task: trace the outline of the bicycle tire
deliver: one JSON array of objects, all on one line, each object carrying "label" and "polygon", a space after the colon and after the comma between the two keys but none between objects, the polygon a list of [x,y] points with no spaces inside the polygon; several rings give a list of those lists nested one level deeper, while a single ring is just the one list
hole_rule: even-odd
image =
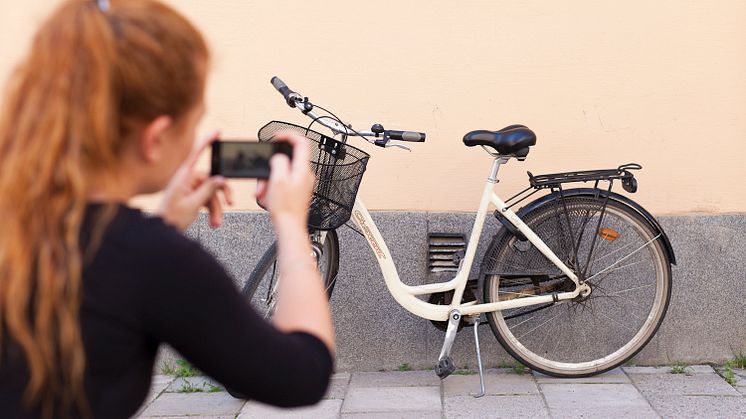
[{"label": "bicycle tire", "polygon": [[[530,306],[487,313],[488,322],[498,341],[513,357],[533,370],[557,377],[586,377],[604,372],[623,364],[643,349],[657,331],[666,314],[671,295],[671,262],[658,232],[653,225],[628,205],[602,196],[559,196],[520,217],[552,250],[569,267],[591,285],[592,291],[589,296],[538,306]],[[529,242],[522,242],[511,234],[499,234],[494,238],[484,266],[491,265],[492,272],[485,275],[484,298],[487,302],[574,290],[574,284]]]},{"label": "bicycle tire", "polygon": [[[264,253],[242,287],[242,292],[255,310],[267,320],[272,316],[274,299],[272,288],[276,291],[276,285],[279,278],[279,267],[277,263],[277,245],[275,241]],[[328,298],[331,298],[339,266],[339,250],[338,237],[335,230],[328,230],[323,245],[319,247],[320,255],[317,261]]]}]

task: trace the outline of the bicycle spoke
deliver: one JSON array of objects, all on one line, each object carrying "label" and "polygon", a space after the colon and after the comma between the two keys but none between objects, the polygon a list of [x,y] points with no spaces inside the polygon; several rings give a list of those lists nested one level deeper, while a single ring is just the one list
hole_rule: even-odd
[{"label": "bicycle spoke", "polygon": [[606,295],[614,295],[639,289],[650,287],[654,286],[656,284],[651,284],[653,283],[645,285],[644,285],[636,287],[630,288],[623,290],[616,291]]},{"label": "bicycle spoke", "polygon": [[531,320],[536,317],[536,314],[534,314],[534,315],[526,319],[517,324],[512,326],[512,328],[516,328],[525,323]]},{"label": "bicycle spoke", "polygon": [[[645,261],[637,261],[639,262],[635,262],[615,268],[607,272],[600,278],[596,280],[596,284],[599,284],[611,274],[627,267],[633,266],[641,263],[645,263]],[[588,281],[595,276],[595,275],[588,279]]]},{"label": "bicycle spoke", "polygon": [[619,263],[627,259],[638,252],[646,247],[656,240],[662,236],[659,234],[653,238],[628,255],[620,259],[611,265],[600,271],[586,280],[588,281],[612,268]]},{"label": "bicycle spoke", "polygon": [[628,247],[633,245],[633,243],[629,243],[612,251],[594,260],[597,262],[620,251],[621,251]]},{"label": "bicycle spoke", "polygon": [[[555,353],[559,345],[562,341],[561,339],[555,339],[555,343],[553,348],[551,351],[551,353]],[[545,339],[551,334],[548,333],[544,333]],[[561,330],[558,330],[558,333],[563,333],[563,330],[559,329]],[[543,346],[543,341],[540,346],[539,347]]]},{"label": "bicycle spoke", "polygon": [[585,342],[589,342],[589,340],[586,333],[585,328],[581,327],[575,329],[579,329],[583,337],[583,341]]},{"label": "bicycle spoke", "polygon": [[632,329],[627,326],[616,320],[611,318],[605,314],[603,313],[599,313],[600,315],[609,320],[615,323],[623,328],[635,333],[636,331]]},{"label": "bicycle spoke", "polygon": [[541,335],[541,339],[538,345],[531,345],[539,348],[543,348],[548,338],[550,337],[551,333],[544,333],[542,334]]},{"label": "bicycle spoke", "polygon": [[618,297],[613,297],[606,295],[600,295],[592,298],[597,299],[602,299],[607,298],[613,301],[625,301],[629,304],[627,305],[632,305],[638,307],[639,307],[644,310],[645,310],[649,309],[645,307],[641,307],[638,303],[634,302],[628,298]]},{"label": "bicycle spoke", "polygon": [[519,340],[532,332],[548,323],[560,315],[562,313],[560,313],[547,320],[539,325],[530,330],[519,337],[518,338]]}]

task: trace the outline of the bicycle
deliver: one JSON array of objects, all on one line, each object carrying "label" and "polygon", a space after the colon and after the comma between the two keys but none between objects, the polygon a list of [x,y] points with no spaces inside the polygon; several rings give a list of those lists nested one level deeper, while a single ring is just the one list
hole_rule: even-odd
[{"label": "bicycle", "polygon": [[[530,185],[504,202],[494,191],[499,168],[511,159],[525,160],[537,137],[524,125],[512,125],[497,131],[472,131],[462,138],[467,147],[481,146],[493,159],[465,252],[454,255],[459,265],[456,275],[450,281],[412,286],[401,281],[385,242],[357,192],[370,155],[347,143],[348,137],[360,137],[377,146],[407,148],[392,141],[424,142],[426,135],[420,132],[387,130],[375,123],[370,130],[358,131],[328,111],[288,88],[278,77],[270,81],[290,105],[313,120],[307,128],[274,120],[259,130],[259,141],[271,141],[275,133],[286,128],[300,133],[311,139],[316,180],[309,218],[309,232],[318,265],[329,296],[333,293],[339,264],[339,241],[335,230],[351,221],[365,238],[379,263],[388,291],[403,308],[447,330],[435,371],[442,380],[456,369],[449,354],[457,333],[463,326],[474,326],[481,390],[477,397],[484,394],[483,372],[477,327],[486,320],[499,343],[516,359],[533,370],[557,377],[583,377],[598,374],[619,366],[637,354],[652,338],[666,314],[671,292],[671,265],[676,263],[674,252],[666,233],[650,213],[630,199],[611,190],[617,180],[626,192],[635,193],[638,183],[632,172],[642,167],[633,163],[610,169],[535,175],[528,172]],[[276,244],[267,250],[241,290],[264,317],[271,317],[275,304],[274,296],[280,277],[276,261]],[[478,278],[468,279],[490,203],[500,224],[484,257]],[[512,208],[537,192],[547,193],[514,212]],[[310,129],[315,122],[331,130],[332,138]],[[565,188],[566,184],[593,182],[593,187]],[[317,107],[327,114],[316,115]],[[417,297],[430,295],[428,302]]]}]

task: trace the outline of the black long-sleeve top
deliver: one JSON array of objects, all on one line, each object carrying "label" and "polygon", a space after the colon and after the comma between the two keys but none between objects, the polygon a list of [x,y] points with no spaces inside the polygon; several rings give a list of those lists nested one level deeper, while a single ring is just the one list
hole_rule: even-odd
[{"label": "black long-sleeve top", "polygon": [[[168,343],[197,368],[228,387],[255,400],[280,406],[293,406],[311,404],[319,400],[326,390],[332,369],[332,357],[327,347],[315,336],[303,332],[281,333],[257,315],[241,295],[225,270],[197,243],[190,240],[157,217],[147,217],[138,210],[119,205],[115,216],[106,229],[95,257],[85,266],[83,274],[83,300],[79,311],[86,358],[85,384],[86,396],[96,418],[124,418],[133,415],[144,401],[149,390],[157,349],[160,343]],[[4,335],[0,357],[0,417],[39,418],[39,410],[28,412],[22,409],[21,398],[28,379],[28,370],[21,349]],[[91,214],[101,210],[101,205],[89,205],[81,234],[81,245],[86,249],[91,233]]]}]

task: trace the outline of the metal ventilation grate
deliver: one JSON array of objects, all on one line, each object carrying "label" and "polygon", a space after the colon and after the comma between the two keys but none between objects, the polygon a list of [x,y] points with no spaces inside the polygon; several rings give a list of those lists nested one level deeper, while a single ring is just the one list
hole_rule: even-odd
[{"label": "metal ventilation grate", "polygon": [[428,254],[428,268],[431,273],[448,272],[456,272],[463,257],[466,245],[466,239],[464,234],[456,233],[428,233],[428,243],[429,247]]}]

